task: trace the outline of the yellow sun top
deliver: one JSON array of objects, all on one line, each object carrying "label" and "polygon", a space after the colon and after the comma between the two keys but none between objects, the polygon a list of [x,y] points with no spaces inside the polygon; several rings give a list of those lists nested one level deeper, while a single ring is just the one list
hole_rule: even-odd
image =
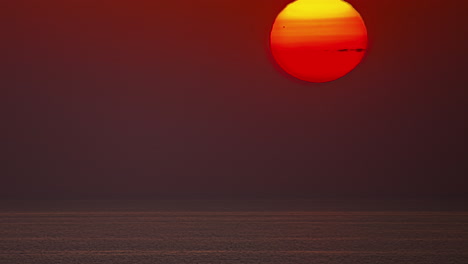
[{"label": "yellow sun top", "polygon": [[283,11],[278,18],[281,19],[316,19],[331,18],[340,17],[355,16],[355,12],[352,6],[344,1],[340,0],[297,0],[286,7]]}]

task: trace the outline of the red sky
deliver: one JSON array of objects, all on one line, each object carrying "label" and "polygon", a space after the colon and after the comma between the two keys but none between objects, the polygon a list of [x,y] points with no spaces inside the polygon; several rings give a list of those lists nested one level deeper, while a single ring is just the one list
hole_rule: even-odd
[{"label": "red sky", "polygon": [[453,195],[466,193],[468,169],[466,159],[468,153],[466,117],[468,113],[465,63],[468,59],[465,14],[468,2],[425,0],[350,0],[365,19],[369,33],[369,51],[361,65],[351,74],[333,83],[313,85],[291,79],[276,69],[268,49],[269,32],[276,15],[289,2],[281,0],[124,1],[94,0],[45,1],[20,0],[8,2],[2,9],[1,77],[0,116],[2,123],[2,156],[0,197],[114,196],[118,197],[170,195],[176,196],[193,195],[307,195],[380,194],[393,196],[406,195]]}]

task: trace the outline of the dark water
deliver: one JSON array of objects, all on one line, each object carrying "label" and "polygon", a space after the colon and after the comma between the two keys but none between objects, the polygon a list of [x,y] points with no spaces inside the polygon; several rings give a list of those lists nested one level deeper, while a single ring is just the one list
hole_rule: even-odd
[{"label": "dark water", "polygon": [[468,263],[468,212],[463,210],[444,210],[426,206],[406,204],[402,205],[352,204],[322,201],[243,201],[239,202],[217,201],[168,201],[164,202],[138,201],[66,201],[20,202],[0,202],[0,263],[36,264],[41,263],[165,263],[325,263],[329,264],[364,263],[438,263]]}]

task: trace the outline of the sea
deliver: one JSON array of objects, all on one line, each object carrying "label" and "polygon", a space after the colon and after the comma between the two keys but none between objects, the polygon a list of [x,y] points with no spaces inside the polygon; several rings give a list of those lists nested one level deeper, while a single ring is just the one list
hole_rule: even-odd
[{"label": "sea", "polygon": [[433,264],[468,264],[468,211],[463,203],[453,204],[449,202],[402,200],[398,201],[311,199],[220,200],[200,199],[182,199],[162,200],[8,200],[0,201],[0,264],[104,263],[117,264],[213,264],[224,263],[267,264],[384,264],[388,263]]}]

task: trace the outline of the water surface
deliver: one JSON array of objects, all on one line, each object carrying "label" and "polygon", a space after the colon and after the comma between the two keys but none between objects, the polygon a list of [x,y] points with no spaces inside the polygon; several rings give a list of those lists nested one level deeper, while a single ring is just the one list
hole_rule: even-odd
[{"label": "water surface", "polygon": [[422,263],[468,263],[468,212],[461,210],[437,210],[419,205],[412,208],[409,203],[405,206],[386,206],[379,210],[379,206],[371,203],[361,206],[325,201],[189,201],[80,201],[0,202],[0,263],[111,263],[115,264],[128,263],[283,263],[325,263],[329,264],[364,263]]}]

